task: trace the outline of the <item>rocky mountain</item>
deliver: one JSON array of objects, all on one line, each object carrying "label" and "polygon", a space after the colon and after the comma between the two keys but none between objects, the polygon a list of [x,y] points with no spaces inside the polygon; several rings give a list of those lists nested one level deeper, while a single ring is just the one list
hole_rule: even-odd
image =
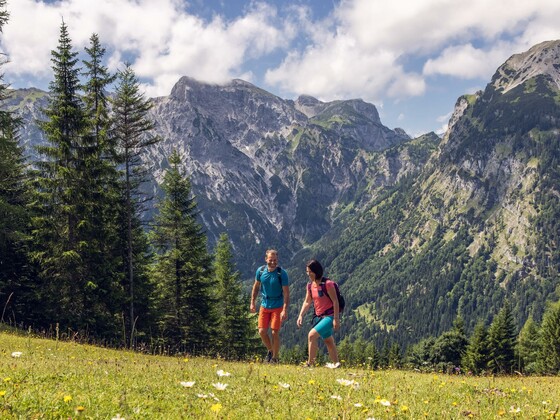
[{"label": "rocky mountain", "polygon": [[558,249],[560,234],[560,89],[559,81],[560,41],[540,43],[523,54],[514,55],[500,67],[484,91],[459,98],[446,135],[426,164],[416,176],[404,178],[393,187],[387,188],[346,219],[343,226],[335,226],[307,255],[320,255],[330,269],[330,275],[340,280],[353,311],[347,318],[346,335],[375,340],[380,346],[387,337],[406,345],[430,335],[435,336],[450,328],[455,317],[460,314],[470,332],[478,320],[489,322],[507,298],[512,304],[517,322],[520,327],[530,314],[537,322],[541,317],[547,302],[560,299],[560,260]]},{"label": "rocky mountain", "polygon": [[[337,215],[360,196],[366,186],[373,182],[378,187],[392,183],[403,173],[421,166],[427,158],[405,157],[401,163],[395,156],[382,158],[382,152],[407,143],[410,139],[403,130],[390,130],[382,124],[375,106],[358,99],[325,103],[310,97],[301,97],[294,101],[282,99],[245,81],[235,80],[226,85],[205,84],[184,76],[177,82],[169,96],[153,99],[152,118],[163,141],[148,151],[144,158],[147,164],[153,168],[153,184],[145,186],[147,190],[157,196],[160,192],[158,186],[168,165],[167,158],[175,148],[182,158],[185,172],[190,178],[200,211],[211,245],[224,230],[228,232],[238,256],[238,266],[246,278],[251,278],[254,267],[261,262],[267,247],[280,248],[286,264],[290,256],[305,244],[314,242],[331,228]],[[8,105],[27,121],[21,136],[33,161],[34,157],[33,145],[44,141],[34,122],[41,117],[40,110],[46,103],[46,93],[31,89],[15,91]]]},{"label": "rocky mountain", "polygon": [[[305,95],[294,101],[282,99],[247,82],[235,80],[225,85],[204,84],[184,76],[168,96],[153,99],[152,117],[163,140],[150,150],[144,158],[154,169],[151,191],[159,195],[158,185],[168,165],[167,158],[175,148],[181,156],[196,195],[201,217],[212,243],[220,232],[227,231],[234,245],[238,268],[249,282],[267,247],[281,249],[281,263],[289,269],[293,283],[292,320],[305,293],[304,261],[317,256],[327,268],[327,274],[338,281],[347,303],[342,332],[345,337],[370,339],[380,346],[390,340],[405,346],[425,337],[438,335],[450,328],[458,314],[470,332],[479,319],[489,322],[507,298],[511,303],[519,326],[531,315],[538,322],[548,301],[560,299],[560,84],[560,41],[548,41],[510,58],[501,66],[483,91],[460,97],[443,140],[431,133],[412,140],[401,130],[384,127],[374,106],[359,100],[324,102]],[[11,106],[28,120],[22,135],[28,147],[42,139],[32,124],[45,93],[31,90],[15,92]],[[287,344],[305,342],[304,330],[289,329],[283,333]]]}]

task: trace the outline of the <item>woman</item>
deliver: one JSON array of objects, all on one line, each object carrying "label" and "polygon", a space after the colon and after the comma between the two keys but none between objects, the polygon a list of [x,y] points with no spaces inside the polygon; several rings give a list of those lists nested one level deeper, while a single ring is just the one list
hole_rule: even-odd
[{"label": "woman", "polygon": [[335,368],[339,366],[338,355],[333,335],[333,330],[339,330],[339,304],[335,288],[333,282],[323,277],[323,268],[317,260],[313,259],[306,264],[306,271],[311,283],[307,284],[307,292],[297,322],[298,328],[302,327],[303,317],[313,302],[316,316],[318,320],[308,334],[308,357],[307,366],[314,366],[317,354],[319,336],[323,339],[328,351],[331,361],[335,364]]}]

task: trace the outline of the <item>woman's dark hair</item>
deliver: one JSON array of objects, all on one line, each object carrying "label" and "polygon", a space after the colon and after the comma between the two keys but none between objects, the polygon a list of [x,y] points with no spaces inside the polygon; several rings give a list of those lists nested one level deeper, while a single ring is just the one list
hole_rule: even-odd
[{"label": "woman's dark hair", "polygon": [[316,278],[317,279],[321,279],[324,271],[322,266],[317,260],[313,259],[306,264],[306,267],[310,269],[309,270],[315,274]]}]

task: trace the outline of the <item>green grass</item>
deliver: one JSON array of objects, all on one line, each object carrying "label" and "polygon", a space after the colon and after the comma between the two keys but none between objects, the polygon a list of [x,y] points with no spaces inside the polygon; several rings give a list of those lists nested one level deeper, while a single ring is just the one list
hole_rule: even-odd
[{"label": "green grass", "polygon": [[[242,363],[200,358],[152,356],[85,345],[0,333],[0,419],[113,419],[119,415],[127,419],[182,419],[186,418],[255,419],[364,419],[369,418],[430,419],[557,418],[560,401],[560,377],[476,377],[434,374],[394,370],[375,371],[352,368],[329,369],[325,367],[310,369],[289,365],[268,365],[257,362]],[[218,390],[212,385],[218,382],[228,384],[225,390]],[[218,377],[217,370],[227,371],[231,376]],[[194,381],[192,388],[181,385],[182,381]],[[337,379],[355,382],[349,385],[340,384]],[[13,357],[12,352],[22,352],[21,357]]]}]

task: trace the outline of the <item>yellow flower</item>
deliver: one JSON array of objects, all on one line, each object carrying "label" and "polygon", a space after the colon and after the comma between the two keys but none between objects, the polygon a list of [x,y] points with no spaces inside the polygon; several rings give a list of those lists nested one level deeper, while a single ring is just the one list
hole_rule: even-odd
[{"label": "yellow flower", "polygon": [[4,377],[4,382],[10,382],[11,380],[11,378],[10,377],[6,377],[5,379]]},{"label": "yellow flower", "polygon": [[404,405],[402,407],[401,405],[401,410],[402,412],[406,412],[410,409],[406,406]]},{"label": "yellow flower", "polygon": [[85,410],[85,407],[81,406],[77,406],[79,407],[76,407],[76,411],[79,412],[81,412]]},{"label": "yellow flower", "polygon": [[502,409],[498,411],[498,415],[501,416],[505,415],[506,411],[505,413],[505,410]]},{"label": "yellow flower", "polygon": [[64,397],[64,402],[70,402],[72,400],[72,396],[68,395],[67,395],[65,396]]},{"label": "yellow flower", "polygon": [[189,361],[189,359],[188,358],[184,358],[183,361],[184,363],[185,361],[185,363]]},{"label": "yellow flower", "polygon": [[315,380],[311,379],[311,381],[310,379],[308,383],[311,385],[315,384]]},{"label": "yellow flower", "polygon": [[1,397],[5,396],[6,392],[7,391],[0,391],[0,397]]},{"label": "yellow flower", "polygon": [[219,403],[215,404],[211,406],[211,411],[214,412],[218,413],[222,408],[222,405]]},{"label": "yellow flower", "polygon": [[454,401],[452,404],[453,406],[457,406],[458,404],[458,403]]}]

